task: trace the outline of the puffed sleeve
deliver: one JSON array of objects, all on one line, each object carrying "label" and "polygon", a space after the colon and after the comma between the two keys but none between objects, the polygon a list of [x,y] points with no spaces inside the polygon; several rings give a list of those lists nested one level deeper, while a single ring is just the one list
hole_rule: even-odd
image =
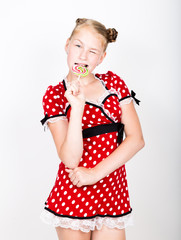
[{"label": "puffed sleeve", "polygon": [[47,125],[48,122],[54,122],[60,119],[66,120],[65,105],[65,99],[63,90],[61,85],[60,84],[55,86],[50,85],[47,89],[43,97],[42,103],[43,105],[44,114],[44,118],[41,121],[42,125]]},{"label": "puffed sleeve", "polygon": [[120,105],[127,104],[129,104],[133,98],[138,105],[139,105],[139,100],[135,98],[135,93],[132,89],[131,92],[130,92],[126,84],[123,79],[122,79],[117,75],[114,73],[110,71],[109,70],[107,74],[110,76],[110,83],[111,89],[113,89],[115,90],[117,94],[119,99]]}]

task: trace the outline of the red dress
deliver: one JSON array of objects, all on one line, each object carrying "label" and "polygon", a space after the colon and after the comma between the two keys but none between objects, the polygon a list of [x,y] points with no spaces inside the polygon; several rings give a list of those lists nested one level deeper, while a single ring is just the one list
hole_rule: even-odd
[{"label": "red dress", "polygon": [[[57,217],[83,220],[94,219],[97,217],[101,218],[110,217],[115,219],[130,214],[132,210],[130,204],[125,167],[124,165],[93,185],[80,187],[77,187],[72,184],[65,169],[65,166],[61,161],[54,186],[45,204],[45,210]],[[97,74],[95,75],[102,83],[105,89],[105,95],[100,98],[98,103],[92,102],[88,100],[86,101],[82,121],[82,128],[83,130],[104,124],[119,123],[121,122],[121,111],[120,102],[126,99],[131,99],[131,96],[127,87],[123,80],[118,76],[110,71],[105,74]],[[112,132],[107,132],[88,137],[83,138],[83,154],[79,166],[82,166],[86,168],[92,168],[102,161],[114,151],[119,145],[118,140],[118,134],[117,130]],[[66,84],[68,83],[64,80],[55,86],[49,86],[43,98],[43,105],[45,117],[41,122],[44,124],[49,120],[59,117],[63,117],[69,120],[71,107],[64,95],[67,88]]]}]

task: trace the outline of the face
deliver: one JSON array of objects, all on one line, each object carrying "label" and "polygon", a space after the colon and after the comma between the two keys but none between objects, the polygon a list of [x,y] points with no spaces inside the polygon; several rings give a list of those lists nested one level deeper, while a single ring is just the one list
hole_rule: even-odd
[{"label": "face", "polygon": [[67,61],[69,69],[69,74],[71,74],[71,70],[72,68],[75,64],[79,64],[86,67],[90,74],[96,67],[96,66],[100,64],[103,60],[106,54],[104,50],[103,41],[103,37],[90,27],[86,26],[87,27],[82,27],[74,33],[74,34],[71,39],[68,39],[66,43],[65,49],[67,53]]}]

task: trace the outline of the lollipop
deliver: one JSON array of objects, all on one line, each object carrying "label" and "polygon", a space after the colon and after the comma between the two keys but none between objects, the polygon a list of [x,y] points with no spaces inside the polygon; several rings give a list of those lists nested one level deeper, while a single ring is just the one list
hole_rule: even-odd
[{"label": "lollipop", "polygon": [[74,65],[72,68],[72,72],[76,75],[78,76],[78,81],[80,78],[80,76],[84,77],[88,75],[88,69],[86,67],[79,65]]}]

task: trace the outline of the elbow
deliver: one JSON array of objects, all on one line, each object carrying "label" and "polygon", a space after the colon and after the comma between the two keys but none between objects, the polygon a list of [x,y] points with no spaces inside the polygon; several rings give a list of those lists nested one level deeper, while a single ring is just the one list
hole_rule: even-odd
[{"label": "elbow", "polygon": [[140,151],[143,147],[144,149],[145,143],[144,139],[145,138],[141,137],[138,142],[139,148]]},{"label": "elbow", "polygon": [[64,165],[68,168],[71,169],[73,169],[79,166],[80,161],[81,157],[77,158],[79,157],[71,156],[65,156],[61,154],[58,154],[59,158]]}]

